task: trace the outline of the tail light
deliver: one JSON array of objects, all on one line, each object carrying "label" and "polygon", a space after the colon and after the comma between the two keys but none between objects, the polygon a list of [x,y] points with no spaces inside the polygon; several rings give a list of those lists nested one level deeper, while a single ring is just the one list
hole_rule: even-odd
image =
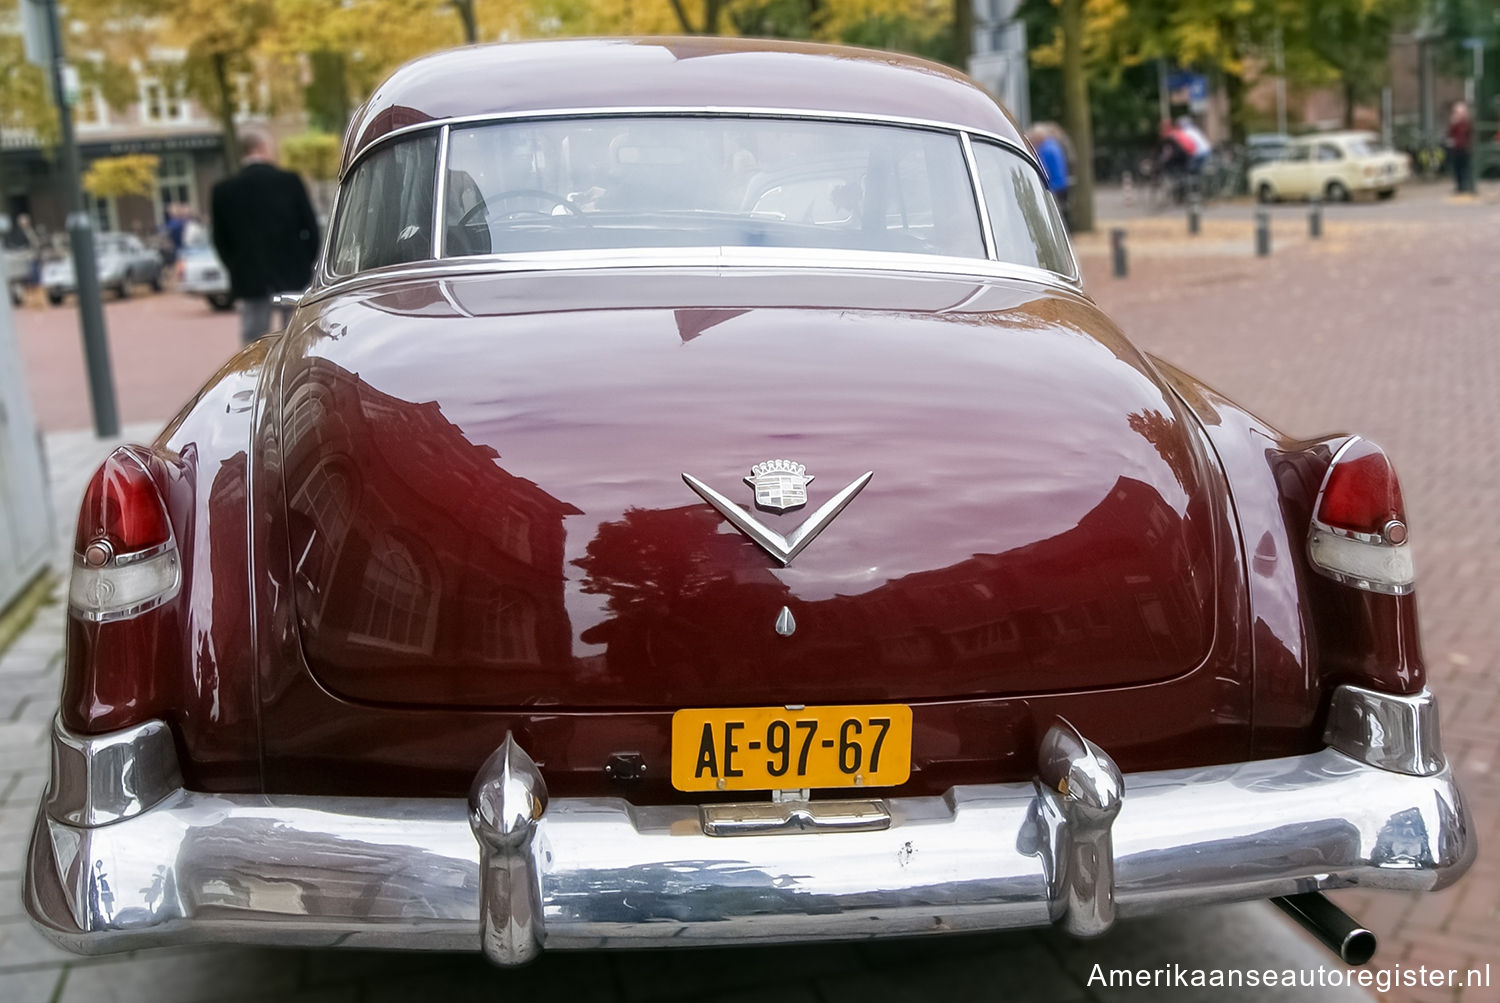
[{"label": "tail light", "polygon": [[1400,595],[1413,591],[1414,568],[1399,481],[1385,453],[1376,444],[1355,435],[1336,452],[1319,491],[1308,542],[1309,559],[1316,570],[1336,581],[1372,592]]},{"label": "tail light", "polygon": [[120,447],[106,459],[87,486],[79,516],[69,594],[70,611],[81,618],[95,622],[130,618],[162,604],[177,594],[181,579],[178,553],[163,499],[141,458],[128,447]]}]

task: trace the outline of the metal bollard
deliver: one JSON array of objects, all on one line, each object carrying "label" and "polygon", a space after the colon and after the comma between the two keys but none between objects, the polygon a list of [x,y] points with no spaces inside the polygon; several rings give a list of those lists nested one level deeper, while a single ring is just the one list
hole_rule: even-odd
[{"label": "metal bollard", "polygon": [[1120,227],[1111,228],[1110,235],[1114,277],[1119,278],[1128,277],[1128,264],[1125,240],[1126,230]]},{"label": "metal bollard", "polygon": [[1315,194],[1310,200],[1308,220],[1308,230],[1310,239],[1317,239],[1321,237],[1322,231],[1321,199]]},{"label": "metal bollard", "polygon": [[1201,228],[1201,202],[1195,193],[1188,202],[1188,234],[1193,235],[1199,235]]},{"label": "metal bollard", "polygon": [[1271,249],[1270,215],[1266,209],[1256,210],[1255,246],[1257,256],[1269,256]]}]

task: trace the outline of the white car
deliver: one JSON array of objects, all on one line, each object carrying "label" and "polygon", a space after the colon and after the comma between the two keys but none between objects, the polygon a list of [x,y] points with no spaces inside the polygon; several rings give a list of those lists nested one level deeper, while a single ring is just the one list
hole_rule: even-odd
[{"label": "white car", "polygon": [[184,245],[177,263],[177,288],[179,292],[197,296],[203,296],[214,310],[225,311],[233,308],[233,299],[230,289],[228,272],[210,243]]},{"label": "white car", "polygon": [[[157,252],[145,246],[137,237],[127,234],[105,233],[96,235],[95,247],[98,281],[101,289],[112,289],[120,299],[128,297],[132,284],[148,284],[154,292],[162,289],[162,262]],[[77,286],[73,260],[70,252],[64,252],[63,256],[43,262],[41,274],[41,283],[51,304],[59,305],[66,295],[75,292]]]},{"label": "white car", "polygon": [[1367,132],[1333,132],[1298,138],[1288,144],[1281,158],[1251,167],[1249,174],[1250,189],[1262,203],[1319,196],[1328,201],[1347,201],[1360,193],[1371,193],[1382,199],[1390,198],[1411,175],[1408,157],[1384,146],[1375,134]]}]

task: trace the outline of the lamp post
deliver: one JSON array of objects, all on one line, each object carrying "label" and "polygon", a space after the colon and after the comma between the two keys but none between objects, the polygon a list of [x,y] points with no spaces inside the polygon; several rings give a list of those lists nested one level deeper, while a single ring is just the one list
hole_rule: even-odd
[{"label": "lamp post", "polygon": [[22,4],[32,7],[31,13],[45,20],[46,62],[60,125],[60,155],[66,216],[65,225],[73,258],[75,284],[96,434],[102,438],[119,435],[119,421],[98,280],[92,222],[84,207],[70,101],[64,86],[65,62],[56,0],[21,0]]}]

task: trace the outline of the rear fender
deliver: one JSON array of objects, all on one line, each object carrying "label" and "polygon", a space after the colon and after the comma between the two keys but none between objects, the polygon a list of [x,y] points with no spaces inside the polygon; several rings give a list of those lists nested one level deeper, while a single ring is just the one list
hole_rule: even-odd
[{"label": "rear fender", "polygon": [[1291,438],[1213,389],[1166,362],[1152,360],[1197,419],[1224,468],[1244,548],[1254,652],[1253,752],[1258,758],[1303,753],[1321,745],[1321,725],[1333,687],[1347,683],[1404,695],[1422,690],[1426,677],[1418,636],[1414,595],[1378,595],[1340,584],[1313,572],[1307,560],[1307,532],[1317,494],[1333,455],[1349,436],[1340,434],[1306,441]]},{"label": "rear fender", "polygon": [[78,734],[94,734],[126,728],[156,717],[171,723],[181,745],[183,772],[189,786],[226,791],[258,790],[260,785],[258,726],[249,591],[247,510],[250,444],[260,379],[275,339],[262,339],[234,356],[174,418],[151,446],[137,449],[163,499],[180,554],[182,581],[177,595],[160,606],[130,618],[99,623],[69,616],[61,715],[64,726]]}]

